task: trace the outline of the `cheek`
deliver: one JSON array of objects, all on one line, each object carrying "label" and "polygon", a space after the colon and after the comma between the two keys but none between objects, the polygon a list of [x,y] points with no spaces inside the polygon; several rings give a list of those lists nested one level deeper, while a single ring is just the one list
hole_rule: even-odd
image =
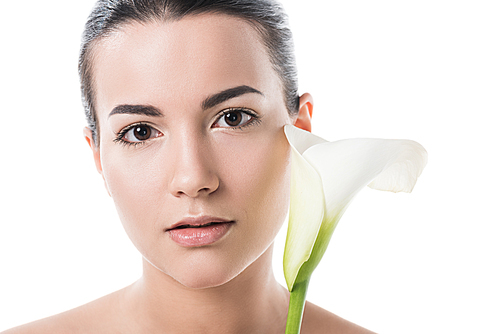
[{"label": "cheek", "polygon": [[[266,224],[266,228],[279,230],[286,214],[288,206],[290,183],[290,156],[289,145],[281,131],[273,134],[267,134],[260,138],[253,138],[234,146],[239,148],[233,153],[229,159],[224,159],[225,178],[222,178],[227,189],[232,203],[243,210],[245,214],[252,224]],[[277,224],[268,224],[272,222]]]},{"label": "cheek", "polygon": [[162,184],[160,179],[161,173],[158,167],[157,154],[148,154],[146,159],[145,155],[137,154],[117,154],[116,151],[110,150],[107,154],[103,154],[103,171],[108,189],[113,199],[118,213],[125,229],[136,246],[138,241],[144,237],[144,233],[139,233],[142,229],[161,228],[161,223],[159,219],[162,210],[161,199],[165,197],[166,190],[162,189]]}]

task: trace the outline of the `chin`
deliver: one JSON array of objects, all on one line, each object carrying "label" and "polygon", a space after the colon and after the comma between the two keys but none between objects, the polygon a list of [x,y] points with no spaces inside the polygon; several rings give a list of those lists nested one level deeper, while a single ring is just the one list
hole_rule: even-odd
[{"label": "chin", "polygon": [[182,260],[174,261],[167,264],[157,265],[151,264],[162,272],[170,277],[178,283],[190,289],[204,289],[216,287],[226,284],[232,280],[245,270],[252,261],[247,258],[237,260],[233,256],[225,256],[219,253],[208,250],[197,249],[187,256],[182,257]]},{"label": "chin", "polygon": [[194,275],[190,274],[192,275],[188,275],[180,277],[174,277],[175,280],[184,286],[190,289],[207,289],[217,287],[225,284],[232,280],[235,276],[227,275],[209,275],[205,276],[199,275]]}]

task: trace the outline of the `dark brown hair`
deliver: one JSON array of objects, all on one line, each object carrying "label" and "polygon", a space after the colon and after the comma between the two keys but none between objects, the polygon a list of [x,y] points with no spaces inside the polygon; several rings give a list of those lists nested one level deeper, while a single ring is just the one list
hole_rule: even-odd
[{"label": "dark brown hair", "polygon": [[288,26],[288,19],[280,3],[274,0],[98,0],[87,21],[83,35],[79,61],[79,71],[81,86],[82,100],[89,128],[92,132],[94,143],[99,146],[98,121],[94,104],[93,63],[93,48],[97,41],[110,35],[127,23],[178,20],[188,15],[196,15],[206,13],[223,14],[243,19],[250,23],[259,33],[273,67],[281,80],[286,107],[291,115],[295,114],[299,109],[297,74],[293,46],[292,34]]}]

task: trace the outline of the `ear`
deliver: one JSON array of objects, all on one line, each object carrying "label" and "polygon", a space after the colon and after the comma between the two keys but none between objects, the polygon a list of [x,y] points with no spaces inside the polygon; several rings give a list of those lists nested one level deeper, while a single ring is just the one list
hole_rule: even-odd
[{"label": "ear", "polygon": [[92,135],[92,131],[87,127],[85,127],[83,132],[85,140],[86,140],[92,151],[95,164],[97,170],[102,177],[103,178],[106,190],[110,196],[111,196],[107,186],[107,184],[103,174],[99,147],[97,147],[95,143]]},{"label": "ear", "polygon": [[102,175],[102,168],[100,156],[100,151],[99,149],[94,142],[92,134],[92,132],[89,127],[85,127],[83,132],[85,140],[86,140],[92,151],[95,164],[98,172]]},{"label": "ear", "polygon": [[299,111],[296,119],[294,123],[295,126],[304,130],[311,132],[311,121],[313,110],[313,100],[311,94],[305,93],[299,98]]}]

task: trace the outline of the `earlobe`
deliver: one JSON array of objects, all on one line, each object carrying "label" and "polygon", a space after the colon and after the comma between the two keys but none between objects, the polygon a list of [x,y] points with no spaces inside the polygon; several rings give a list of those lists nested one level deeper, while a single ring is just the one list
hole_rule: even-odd
[{"label": "earlobe", "polygon": [[93,156],[96,168],[100,175],[102,176],[107,193],[111,196],[103,173],[102,168],[100,153],[100,150],[96,145],[93,138],[92,131],[87,127],[85,127],[83,133],[84,133],[84,137],[90,147],[92,151]]},{"label": "earlobe", "polygon": [[84,133],[84,137],[90,147],[92,151],[95,164],[97,169],[100,174],[102,174],[102,167],[100,157],[100,150],[96,146],[93,139],[92,132],[88,127],[85,127],[83,133]]},{"label": "earlobe", "polygon": [[311,94],[305,93],[300,97],[299,104],[299,111],[296,119],[294,123],[295,126],[304,130],[311,132],[311,121],[313,110],[313,100]]}]

